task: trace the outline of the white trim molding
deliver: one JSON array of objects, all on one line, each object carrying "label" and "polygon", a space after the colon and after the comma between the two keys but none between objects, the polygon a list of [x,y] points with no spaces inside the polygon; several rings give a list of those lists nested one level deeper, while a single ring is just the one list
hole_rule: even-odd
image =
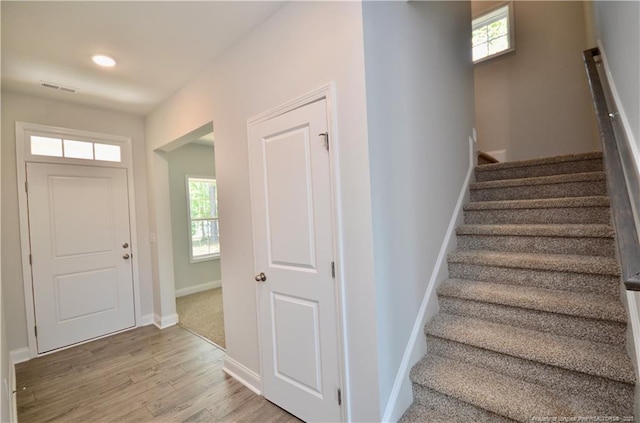
[{"label": "white trim molding", "polygon": [[259,374],[251,370],[242,364],[225,354],[224,363],[222,370],[227,374],[258,395],[261,395],[261,379]]},{"label": "white trim molding", "polygon": [[13,423],[18,421],[17,394],[13,391],[17,391],[16,373],[15,368],[15,364],[10,363],[10,376],[11,386],[9,387],[9,391],[11,395],[11,405],[9,411],[9,421]]},{"label": "white trim molding", "polygon": [[382,418],[382,422],[397,422],[413,400],[409,371],[414,364],[423,357],[426,352],[425,336],[423,330],[427,320],[434,316],[437,309],[429,309],[428,305],[436,301],[435,291],[447,271],[447,255],[455,246],[455,230],[460,222],[462,208],[467,197],[469,185],[473,174],[476,151],[476,145],[473,138],[469,136],[469,165],[455,205],[433,269],[429,279],[425,293],[407,344]]},{"label": "white trim molding", "polygon": [[176,298],[205,291],[212,289],[219,288],[223,285],[221,280],[216,280],[218,281],[213,281],[207,282],[200,284],[178,289],[176,289],[175,294]]},{"label": "white trim molding", "polygon": [[154,324],[154,315],[153,313],[149,313],[141,316],[140,325],[139,323],[138,327],[151,325]]},{"label": "white trim molding", "polygon": [[28,361],[32,358],[30,355],[30,351],[28,347],[25,347],[10,351],[10,359],[11,365],[13,365]]},{"label": "white trim molding", "polygon": [[175,313],[165,316],[161,316],[157,314],[154,314],[154,319],[153,324],[160,329],[165,329],[172,326],[176,325],[179,321],[177,313]]}]

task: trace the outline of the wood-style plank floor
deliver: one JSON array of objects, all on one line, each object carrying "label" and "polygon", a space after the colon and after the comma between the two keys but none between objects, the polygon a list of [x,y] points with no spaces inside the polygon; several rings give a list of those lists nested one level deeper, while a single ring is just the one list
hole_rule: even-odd
[{"label": "wood-style plank floor", "polygon": [[296,418],[251,391],[221,371],[225,352],[178,326],[162,330],[147,326],[88,343],[16,365],[17,386],[27,388],[17,393],[18,423],[39,422],[285,422],[300,422]]}]

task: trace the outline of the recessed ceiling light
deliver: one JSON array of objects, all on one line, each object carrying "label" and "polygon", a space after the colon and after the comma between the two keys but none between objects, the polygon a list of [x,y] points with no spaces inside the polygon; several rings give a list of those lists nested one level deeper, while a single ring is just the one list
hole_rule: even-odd
[{"label": "recessed ceiling light", "polygon": [[115,60],[111,57],[104,55],[102,55],[98,54],[93,56],[92,57],[93,62],[100,66],[107,67],[112,67],[116,64]]}]

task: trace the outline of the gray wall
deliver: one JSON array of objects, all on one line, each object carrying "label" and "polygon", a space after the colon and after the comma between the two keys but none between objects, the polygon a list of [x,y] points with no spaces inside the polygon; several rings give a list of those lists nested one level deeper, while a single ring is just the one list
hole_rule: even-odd
[{"label": "gray wall", "polygon": [[[640,150],[640,16],[640,1],[596,1],[593,5],[595,18],[596,36],[602,46],[607,59],[613,81],[620,98],[621,106],[626,114],[633,140],[638,150]],[[635,161],[640,164],[640,159]]]},{"label": "gray wall", "polygon": [[[514,5],[515,17],[515,52],[475,65],[475,88],[476,126],[478,133],[478,148],[484,151],[507,150],[509,160],[516,160],[600,150],[582,59],[582,51],[593,46],[587,45],[587,39],[583,1],[515,1]],[[490,1],[473,1],[472,6],[474,15],[500,2]]]},{"label": "gray wall", "polygon": [[[468,2],[363,2],[365,62],[372,206],[380,388],[381,405],[383,413],[397,373],[424,295],[469,165],[469,140],[474,125],[473,102],[473,72],[471,60],[470,6]],[[410,387],[398,401],[406,406],[411,402]]]},{"label": "gray wall", "polygon": [[151,270],[149,258],[146,170],[144,156],[144,128],[143,119],[137,116],[55,101],[42,99],[8,92],[2,92],[1,104],[2,120],[1,136],[2,162],[1,184],[2,198],[1,224],[2,226],[1,249],[3,293],[6,308],[8,339],[9,349],[14,350],[28,346],[20,245],[15,142],[15,122],[20,121],[131,137],[132,141],[136,198],[137,224],[138,261],[139,267],[142,309],[142,316],[152,313],[153,307],[151,280]]},{"label": "gray wall", "polygon": [[220,259],[209,260],[201,262],[190,263],[189,248],[189,241],[190,231],[188,227],[188,213],[186,187],[186,175],[215,177],[215,155],[213,146],[208,146],[196,144],[188,144],[168,153],[167,157],[169,168],[169,175],[172,227],[175,285],[176,291],[187,289],[202,284],[221,280]]}]

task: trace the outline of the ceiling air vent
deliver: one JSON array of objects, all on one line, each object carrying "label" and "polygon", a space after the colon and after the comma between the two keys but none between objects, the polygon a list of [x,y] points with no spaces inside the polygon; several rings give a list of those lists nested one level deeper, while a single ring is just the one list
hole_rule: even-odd
[{"label": "ceiling air vent", "polygon": [[77,90],[74,88],[69,87],[54,83],[42,81],[40,81],[39,84],[40,87],[58,90],[73,93],[75,93]]}]

